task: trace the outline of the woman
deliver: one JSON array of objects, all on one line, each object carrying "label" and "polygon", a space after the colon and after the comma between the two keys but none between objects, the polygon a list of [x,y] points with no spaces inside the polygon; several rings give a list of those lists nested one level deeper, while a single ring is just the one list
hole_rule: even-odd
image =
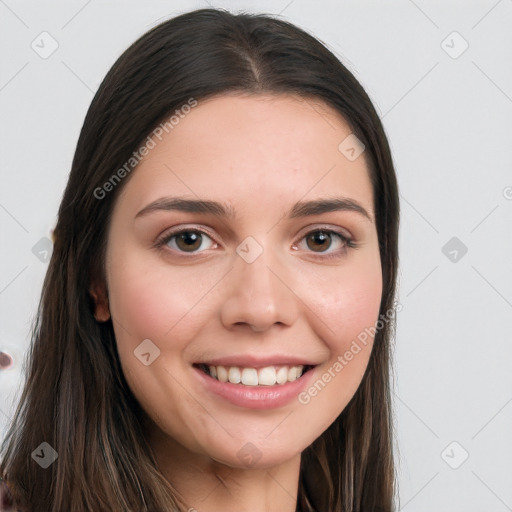
[{"label": "woman", "polygon": [[399,210],[397,182],[384,130],[367,94],[350,72],[318,41],[294,25],[265,16],[203,9],[178,16],[152,29],[123,53],[102,82],[84,121],[54,233],[54,249],[44,285],[34,333],[26,385],[2,450],[1,473],[18,510],[73,511],[337,511],[392,511],[395,484],[389,374],[395,303]]}]

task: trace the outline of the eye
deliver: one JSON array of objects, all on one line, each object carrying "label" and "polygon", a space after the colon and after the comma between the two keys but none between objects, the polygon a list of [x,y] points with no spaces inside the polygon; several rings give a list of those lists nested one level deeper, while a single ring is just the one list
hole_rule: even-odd
[{"label": "eye", "polygon": [[[300,239],[300,242],[305,242],[306,250],[301,243],[292,245],[293,250],[303,249],[307,252],[316,253],[318,258],[329,258],[340,257],[346,254],[348,249],[357,247],[357,244],[348,236],[332,229],[323,228],[319,228],[308,233]],[[202,230],[194,228],[187,228],[169,233],[165,233],[155,241],[154,247],[161,249],[165,245],[174,252],[184,254],[184,253],[195,254],[203,252],[209,249],[216,249],[218,245],[209,234]]]},{"label": "eye", "polygon": [[185,229],[172,233],[166,233],[156,241],[155,246],[160,248],[164,245],[168,245],[168,247],[178,252],[191,253],[203,252],[206,249],[215,248],[217,245],[208,234],[203,231],[195,229]]},{"label": "eye", "polygon": [[[356,246],[355,242],[349,237],[340,232],[330,229],[322,229],[324,228],[311,231],[304,236],[300,241],[305,241],[306,246],[310,251],[318,254],[322,257],[335,257],[344,255],[349,248],[355,248]],[[298,247],[296,243],[292,248],[297,251]]]}]

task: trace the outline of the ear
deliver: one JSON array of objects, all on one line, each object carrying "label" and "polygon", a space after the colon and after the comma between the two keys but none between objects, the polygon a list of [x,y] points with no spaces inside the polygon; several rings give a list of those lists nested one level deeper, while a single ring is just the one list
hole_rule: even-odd
[{"label": "ear", "polygon": [[100,282],[94,282],[91,286],[89,290],[94,302],[94,315],[95,319],[99,322],[104,322],[108,321],[110,317],[110,313],[108,299],[108,293],[104,282],[102,281]]}]

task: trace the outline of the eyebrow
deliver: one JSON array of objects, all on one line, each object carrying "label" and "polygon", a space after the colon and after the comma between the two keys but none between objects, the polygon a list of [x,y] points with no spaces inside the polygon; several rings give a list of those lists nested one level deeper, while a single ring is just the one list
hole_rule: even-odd
[{"label": "eyebrow", "polygon": [[[136,214],[135,218],[142,217],[157,211],[179,211],[191,213],[200,213],[213,215],[217,217],[224,218],[234,219],[236,216],[234,209],[230,206],[215,201],[202,199],[188,199],[177,197],[162,197],[152,202],[146,206]],[[372,223],[373,221],[367,211],[356,201],[349,198],[337,197],[304,201],[300,201],[294,204],[292,208],[287,212],[287,217],[291,219],[317,215],[330,212],[341,211],[351,211],[359,213]]]}]

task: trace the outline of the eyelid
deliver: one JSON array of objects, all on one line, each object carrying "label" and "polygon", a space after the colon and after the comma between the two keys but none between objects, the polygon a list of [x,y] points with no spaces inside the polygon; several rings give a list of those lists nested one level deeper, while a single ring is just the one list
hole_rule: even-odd
[{"label": "eyelid", "polygon": [[325,231],[332,232],[341,236],[349,240],[354,240],[354,238],[348,229],[335,226],[328,224],[317,223],[306,227],[301,230],[298,236],[297,241],[301,240],[303,237],[312,232],[321,231]]},{"label": "eyelid", "polygon": [[347,256],[350,249],[355,249],[359,247],[359,243],[357,243],[352,235],[348,231],[337,226],[335,227],[325,225],[308,226],[304,232],[298,236],[297,240],[292,247],[294,248],[304,240],[309,234],[320,232],[324,232],[338,237],[341,241],[342,247],[333,251],[322,251],[318,252],[314,251],[306,251],[306,257],[325,262],[332,259],[338,259]]},{"label": "eyelid", "polygon": [[[292,246],[294,246],[300,242],[308,235],[320,231],[324,231],[339,236],[345,245],[342,250],[344,252],[348,249],[357,247],[355,240],[351,233],[345,228],[324,224],[313,224],[302,229],[295,239]],[[163,232],[161,235],[159,235],[153,245],[154,248],[162,249],[171,238],[183,232],[191,231],[206,234],[216,244],[220,244],[208,228],[202,225],[185,224],[181,224]],[[336,253],[340,251],[328,252],[320,252],[310,251],[309,253],[315,257],[321,258],[336,257]],[[196,257],[205,251],[187,253],[186,251],[176,251],[170,248],[169,249],[172,253],[180,256],[189,257]]]}]

